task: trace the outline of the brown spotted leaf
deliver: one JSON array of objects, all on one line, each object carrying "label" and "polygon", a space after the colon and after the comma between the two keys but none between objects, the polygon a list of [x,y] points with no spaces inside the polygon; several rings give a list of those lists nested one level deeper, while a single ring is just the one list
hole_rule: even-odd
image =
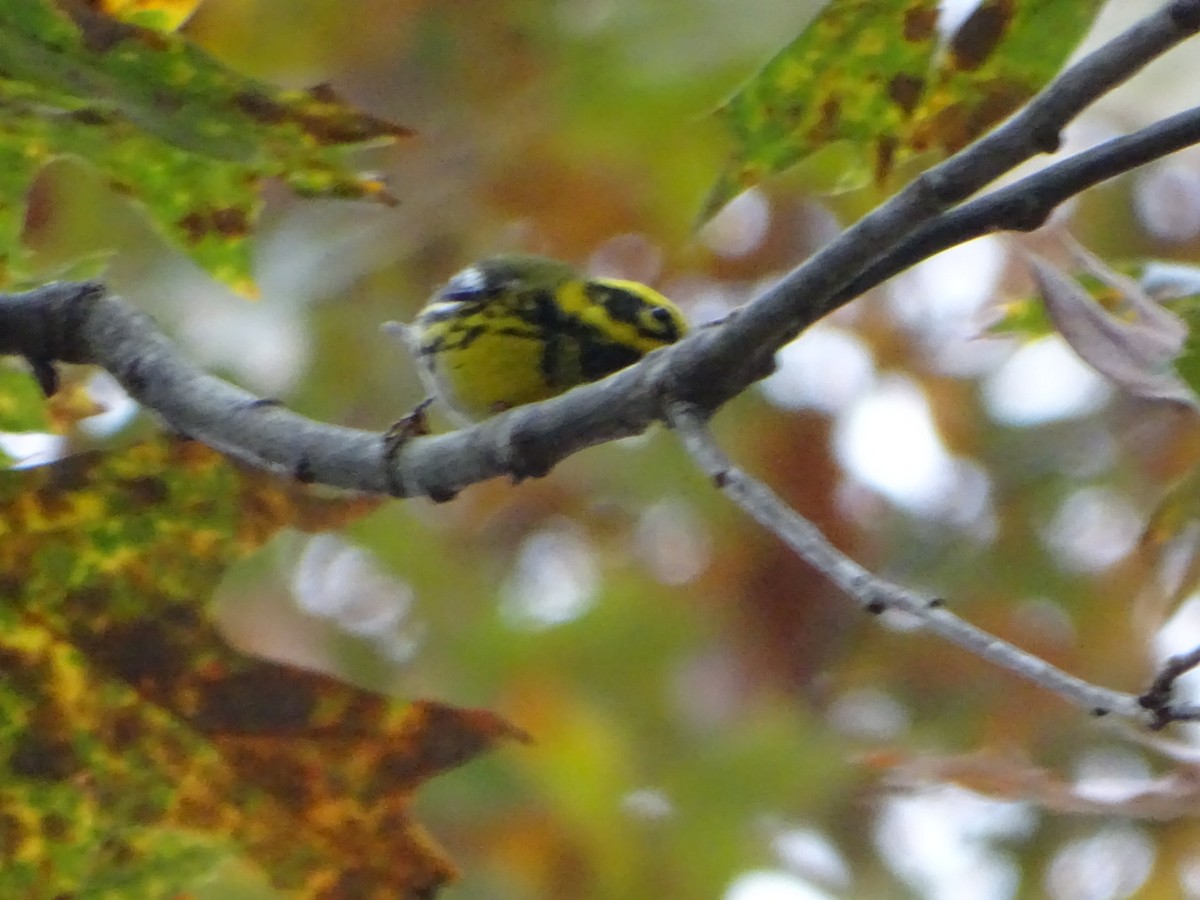
[{"label": "brown spotted leaf", "polygon": [[1099,0],[984,0],[956,32],[939,60],[936,75],[912,119],[904,144],[904,155],[933,151],[940,157],[957,151],[1014,112],[1054,77],[1089,29],[1103,3]]},{"label": "brown spotted leaf", "polygon": [[731,158],[706,201],[701,216],[706,219],[739,192],[837,142],[839,187],[886,182],[898,164],[924,153],[946,155],[961,148],[1015,110],[1051,79],[1089,28],[1101,4],[1098,0],[984,0],[944,47],[938,48],[938,4],[932,0],[832,0],[803,32],[744,85],[715,113],[734,139]]},{"label": "brown spotted leaf", "polygon": [[427,897],[453,876],[453,867],[407,812],[412,793],[427,778],[465,762],[504,738],[523,738],[522,733],[490,713],[421,702],[405,707],[327,676],[250,658],[228,647],[213,624],[206,601],[223,570],[287,524],[332,528],[374,506],[373,501],[316,499],[306,489],[242,470],[198,443],[164,439],[112,454],[89,454],[46,467],[0,474],[0,562],[5,600],[0,613],[0,896],[26,896],[29,884],[59,895],[104,885],[139,885],[138,896],[169,896],[189,889],[225,860],[248,858],[273,886],[297,897]]},{"label": "brown spotted leaf", "polygon": [[734,138],[733,156],[707,200],[701,217],[708,218],[736,194],[773,174],[787,169],[827,144],[846,142],[845,175],[848,182],[861,182],[873,167],[872,156],[890,166],[891,147],[923,93],[936,43],[937,0],[832,0],[809,26],[718,109],[716,115]]},{"label": "brown spotted leaf", "polygon": [[182,37],[111,19],[82,6],[70,5],[71,19],[43,0],[9,0],[0,6],[0,139],[0,284],[23,274],[19,237],[24,223],[25,195],[34,174],[47,162],[65,155],[87,159],[115,189],[142,204],[160,230],[207,270],[244,293],[253,293],[248,237],[260,211],[259,185],[267,178],[281,178],[300,194],[393,202],[377,179],[348,168],[349,152],[358,145],[396,139],[410,133],[401,126],[352,109],[327,88],[288,92],[236,74]]}]

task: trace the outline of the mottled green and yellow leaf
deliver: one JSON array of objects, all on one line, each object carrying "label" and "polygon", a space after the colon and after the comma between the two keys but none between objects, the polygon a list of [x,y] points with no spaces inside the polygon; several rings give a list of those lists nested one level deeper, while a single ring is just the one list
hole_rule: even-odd
[{"label": "mottled green and yellow leaf", "polygon": [[933,158],[955,152],[1016,110],[1055,74],[1088,29],[1100,5],[1099,0],[984,0],[943,48],[939,46],[938,3],[933,0],[832,0],[796,39],[771,60],[715,112],[731,136],[733,145],[729,160],[704,204],[701,218],[707,218],[739,192],[785,170],[826,146],[838,145],[839,188],[859,186],[872,179],[883,186],[900,164],[927,153]]},{"label": "mottled green and yellow leaf", "polygon": [[430,703],[399,704],[317,673],[250,658],[221,639],[206,602],[223,570],[285,526],[335,527],[375,506],[375,500],[317,498],[305,487],[239,468],[199,443],[163,438],[110,454],[92,453],[36,469],[0,473],[0,579],[6,600],[0,612],[0,793],[0,896],[21,896],[31,884],[67,895],[96,884],[113,887],[94,896],[172,896],[229,859],[246,857],[288,896],[409,896],[431,891],[453,876],[453,867],[407,812],[412,794],[423,781],[521,733],[493,714]]},{"label": "mottled green and yellow leaf", "polygon": [[49,161],[66,155],[81,158],[95,166],[113,189],[142,204],[159,230],[211,273],[244,293],[251,293],[249,236],[261,208],[259,189],[264,179],[279,178],[304,195],[393,202],[378,179],[348,167],[352,148],[408,135],[406,128],[348,107],[327,86],[303,91],[281,89],[238,75],[181,36],[111,19],[82,6],[71,6],[70,19],[43,0],[11,0],[0,11],[0,137],[0,278],[12,282],[23,274],[24,257],[18,241],[24,222],[25,196],[34,174]]}]

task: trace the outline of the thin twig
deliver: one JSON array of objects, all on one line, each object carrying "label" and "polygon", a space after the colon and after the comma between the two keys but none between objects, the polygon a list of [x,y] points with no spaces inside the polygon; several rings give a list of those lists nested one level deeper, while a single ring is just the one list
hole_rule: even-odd
[{"label": "thin twig", "polygon": [[1200,646],[1187,653],[1171,657],[1165,662],[1148,690],[1138,698],[1139,704],[1153,715],[1152,727],[1160,728],[1171,721],[1200,719],[1200,708],[1188,706],[1171,707],[1171,701],[1177,680],[1183,675],[1200,666]]},{"label": "thin twig", "polygon": [[1067,673],[1044,660],[965,621],[948,610],[940,599],[924,596],[876,576],[837,550],[812,523],[789,507],[765,485],[736,468],[715,443],[701,412],[677,403],[668,408],[669,421],[693,459],[735,504],[788,545],[795,553],[815,567],[867,611],[878,614],[892,609],[917,618],[925,629],[979,657],[1004,668],[1063,697],[1096,716],[1113,714],[1154,724],[1137,696],[1099,687]]},{"label": "thin twig", "polygon": [[783,504],[769,489],[733,467],[708,436],[705,417],[761,376],[774,351],[829,311],[920,259],[990,230],[1035,228],[1056,205],[1084,188],[1200,140],[1200,113],[1195,109],[1078,155],[973,202],[962,202],[1020,163],[1056,148],[1060,131],[1088,105],[1200,28],[1200,0],[1173,0],[1065,72],[1006,124],[921,176],[723,324],[705,329],[613,377],[541,404],[520,408],[463,431],[390,445],[383,434],[317,423],[190,366],[150,320],[93,283],[61,284],[18,295],[0,296],[0,351],[29,359],[43,386],[52,391],[54,361],[96,364],[110,371],[134,398],[160,415],[170,426],[248,463],[328,485],[380,493],[443,496],[483,479],[540,469],[588,446],[640,432],[665,414],[697,461],[729,497],[870,612],[904,611],[933,633],[1064,697],[1097,715],[1111,713],[1159,727],[1171,721],[1200,718],[1200,707],[1170,704],[1177,677],[1197,662],[1171,662],[1142,697],[1095,686],[959,619],[939,601],[880,579],[834,549],[813,525]]}]

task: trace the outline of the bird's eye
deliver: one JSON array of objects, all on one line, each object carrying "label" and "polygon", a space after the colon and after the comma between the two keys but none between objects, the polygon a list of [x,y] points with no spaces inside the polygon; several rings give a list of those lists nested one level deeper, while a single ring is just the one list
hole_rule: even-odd
[{"label": "bird's eye", "polygon": [[658,305],[649,307],[647,311],[648,319],[645,330],[652,335],[654,340],[666,343],[672,343],[679,339],[681,327],[676,316],[670,308]]}]

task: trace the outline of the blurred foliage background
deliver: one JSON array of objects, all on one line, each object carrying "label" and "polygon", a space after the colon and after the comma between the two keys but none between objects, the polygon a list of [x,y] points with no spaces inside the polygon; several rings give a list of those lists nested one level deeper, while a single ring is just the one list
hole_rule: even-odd
[{"label": "blurred foliage background", "polygon": [[[260,654],[327,669],[397,696],[490,707],[535,735],[535,744],[502,751],[423,788],[416,813],[458,861],[464,877],[443,895],[456,900],[527,898],[1063,897],[1200,896],[1200,831],[1185,811],[1163,823],[1139,817],[1121,792],[1181,765],[1003,673],[891,621],[870,621],[718,495],[664,431],[579,454],[539,482],[477,485],[448,505],[396,501],[339,535],[286,535],[230,575],[216,600],[232,642]],[[399,208],[301,200],[272,187],[256,248],[261,301],[238,299],[165,247],[138,215],[77,165],[56,163],[37,182],[27,236],[46,272],[82,253],[113,247],[109,284],[157,319],[202,365],[318,419],[382,430],[422,397],[411,366],[376,324],[411,317],[436,285],[478,256],[517,249],[553,254],[596,270],[655,283],[700,322],[724,315],[881,199],[867,191],[824,200],[808,190],[803,171],[745,195],[697,234],[691,224],[723,160],[722,136],[706,114],[806,23],[819,3],[695,0],[207,0],[183,31],[237,70],[293,88],[329,81],[353,104],[416,129],[417,137],[360,157],[387,178]],[[823,322],[780,355],[780,372],[721,412],[715,424],[726,448],[867,567],[945,597],[956,611],[1085,678],[1136,691],[1162,656],[1200,641],[1200,610],[1171,598],[1168,563],[1188,554],[1139,541],[1148,516],[1195,456],[1197,431],[1177,414],[1115,394],[1052,337],[1029,342],[983,336],[996,304],[1030,289],[1005,240],[992,237],[936,258]],[[1056,254],[1055,231],[1066,227],[1106,258],[1195,260],[1200,252],[1200,157],[1190,152],[1083,196],[1029,243]],[[1104,102],[1068,132],[1068,152],[1195,102],[1196,51],[1185,46]],[[1125,0],[1106,9],[1089,47],[1157,4]],[[1099,800],[1087,814],[1053,810],[1051,786]]]}]

